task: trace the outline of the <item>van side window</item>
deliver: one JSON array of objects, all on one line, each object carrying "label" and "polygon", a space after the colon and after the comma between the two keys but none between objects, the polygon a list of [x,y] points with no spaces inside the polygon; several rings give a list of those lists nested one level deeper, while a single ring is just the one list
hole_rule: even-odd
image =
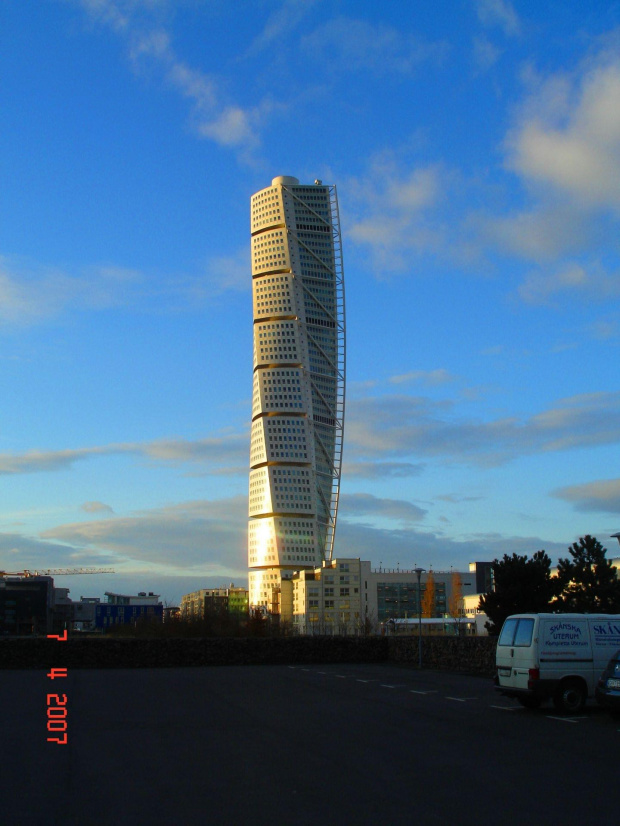
[{"label": "van side window", "polygon": [[534,625],[534,619],[521,619],[519,621],[517,630],[515,635],[514,644],[516,646],[522,646],[526,647],[531,645]]},{"label": "van side window", "polygon": [[502,645],[509,646],[513,644],[514,637],[518,622],[518,619],[507,619],[504,624],[498,641],[498,645]]}]

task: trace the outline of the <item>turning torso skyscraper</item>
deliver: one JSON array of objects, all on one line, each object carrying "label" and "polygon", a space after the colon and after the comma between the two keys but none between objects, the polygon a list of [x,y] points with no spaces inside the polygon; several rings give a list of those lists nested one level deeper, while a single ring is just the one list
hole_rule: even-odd
[{"label": "turning torso skyscraper", "polygon": [[321,184],[301,185],[295,177],[281,176],[251,198],[251,229],[253,297],[253,391],[249,494],[249,605],[262,606],[275,613],[287,614],[292,571],[315,567],[332,557],[340,481],[344,416],[345,357],[344,283],[336,187]]}]

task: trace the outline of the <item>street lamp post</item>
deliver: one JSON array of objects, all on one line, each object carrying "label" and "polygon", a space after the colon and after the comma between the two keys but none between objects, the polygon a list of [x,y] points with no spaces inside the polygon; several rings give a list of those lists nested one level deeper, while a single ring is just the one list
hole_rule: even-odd
[{"label": "street lamp post", "polygon": [[421,589],[421,574],[427,570],[416,566],[414,570],[417,576],[418,586],[418,617],[419,621],[418,658],[418,662],[420,669],[422,666],[422,637],[421,633],[422,627]]}]

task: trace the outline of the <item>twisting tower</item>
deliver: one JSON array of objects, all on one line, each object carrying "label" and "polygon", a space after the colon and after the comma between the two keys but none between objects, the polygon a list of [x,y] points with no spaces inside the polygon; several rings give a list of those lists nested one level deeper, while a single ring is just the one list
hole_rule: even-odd
[{"label": "twisting tower", "polygon": [[345,398],[345,316],[342,253],[336,187],[321,184],[301,185],[295,177],[281,176],[251,198],[251,224],[253,299],[253,390],[249,496],[249,534],[248,541],[250,604],[281,614],[286,600],[282,582],[290,579],[293,571],[317,566],[332,556],[335,532],[341,469]]}]

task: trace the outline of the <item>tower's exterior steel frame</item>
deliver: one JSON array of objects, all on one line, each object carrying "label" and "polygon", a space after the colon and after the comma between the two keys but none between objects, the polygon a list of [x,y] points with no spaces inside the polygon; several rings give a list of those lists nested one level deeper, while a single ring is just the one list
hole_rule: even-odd
[{"label": "tower's exterior steel frame", "polygon": [[341,473],[345,404],[346,364],[344,279],[339,214],[336,187],[317,181],[312,185],[303,185],[295,178],[283,176],[274,179],[271,186],[252,195],[251,206],[254,354],[248,547],[250,590],[250,604],[280,613],[282,609],[282,580],[289,580],[294,570],[316,567],[333,554]]}]

